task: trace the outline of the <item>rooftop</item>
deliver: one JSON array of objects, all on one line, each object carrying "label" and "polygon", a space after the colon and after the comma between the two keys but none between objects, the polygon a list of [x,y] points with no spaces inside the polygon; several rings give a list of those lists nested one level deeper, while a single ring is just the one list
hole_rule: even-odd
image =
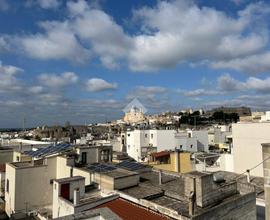
[{"label": "rooftop", "polygon": [[85,178],[81,176],[72,176],[74,177],[70,177],[58,179],[54,180],[54,181],[62,184],[63,183],[72,182],[73,181],[84,180]]},{"label": "rooftop", "polygon": [[119,198],[114,200],[113,200],[98,206],[95,208],[100,208],[107,207],[124,220],[141,220],[145,219],[150,220],[166,220],[171,219],[167,217],[158,213],[151,211],[136,204],[130,202],[126,200]]}]

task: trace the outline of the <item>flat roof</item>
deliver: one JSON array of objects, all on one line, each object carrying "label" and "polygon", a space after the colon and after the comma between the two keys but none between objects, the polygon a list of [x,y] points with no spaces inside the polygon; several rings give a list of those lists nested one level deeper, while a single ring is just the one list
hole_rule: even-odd
[{"label": "flat roof", "polygon": [[84,180],[85,178],[86,177],[78,176],[75,176],[71,177],[63,178],[59,179],[55,179],[54,181],[60,183],[72,182],[73,181]]}]

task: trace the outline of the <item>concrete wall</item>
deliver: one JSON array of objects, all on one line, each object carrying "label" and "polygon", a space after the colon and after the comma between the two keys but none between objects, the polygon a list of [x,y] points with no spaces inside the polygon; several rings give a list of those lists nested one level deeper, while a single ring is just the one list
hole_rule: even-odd
[{"label": "concrete wall", "polygon": [[206,130],[193,130],[191,131],[192,137],[197,139],[197,150],[199,151],[203,151],[208,152],[209,150],[208,143],[209,145],[208,140],[208,131]]},{"label": "concrete wall", "polygon": [[210,208],[204,213],[198,216],[193,217],[190,219],[195,220],[227,220],[255,220],[256,218],[256,200],[255,193],[249,193],[251,194],[244,195],[240,197],[237,197],[232,200],[229,200],[226,202],[216,206],[214,208]]},{"label": "concrete wall", "polygon": [[5,193],[5,198],[7,202],[6,209],[7,214],[10,216],[12,211],[20,213],[24,213],[38,208],[47,205],[52,204],[52,185],[49,180],[55,179],[56,175],[56,157],[47,159],[47,165],[34,166],[26,167],[20,167],[14,168],[13,165],[7,164],[6,181],[6,186],[9,180],[9,185],[10,191]]},{"label": "concrete wall", "polygon": [[84,151],[87,155],[87,163],[95,163],[99,162],[98,153],[98,148],[94,147],[90,148],[91,147],[87,148],[77,148],[77,152],[80,156],[79,157],[79,161],[83,160],[82,159],[82,154]]},{"label": "concrete wall", "polygon": [[232,172],[234,172],[234,156],[231,154],[221,154],[220,157],[220,170]]},{"label": "concrete wall", "polygon": [[80,193],[80,197],[81,199],[84,195],[84,186],[85,184],[84,179],[74,181],[66,182],[65,183],[70,183],[69,188],[69,196],[70,194],[69,200],[67,200],[61,197],[60,193],[61,191],[61,183],[54,181],[53,186],[54,184],[53,197],[53,218],[61,217],[64,216],[72,214],[74,214],[74,212],[76,205],[75,205],[71,202],[74,198],[74,191],[75,189],[79,189]]},{"label": "concrete wall", "polygon": [[266,220],[270,220],[270,158],[270,144],[263,144],[262,147],[262,153],[264,161],[263,163],[264,173],[264,184],[265,202],[265,214]]},{"label": "concrete wall", "polygon": [[[239,173],[245,172],[248,169],[253,167],[262,162],[261,144],[270,142],[270,123],[238,123],[232,125],[233,146],[234,166],[234,172]],[[255,169],[251,171],[251,175],[263,177],[263,165],[260,165]]]},{"label": "concrete wall", "polygon": [[9,162],[13,162],[13,150],[0,150],[0,164],[4,164]]},{"label": "concrete wall", "polygon": [[18,162],[31,161],[32,159],[32,157],[17,151],[14,151],[13,154],[13,162]]},{"label": "concrete wall", "polygon": [[140,179],[139,175],[132,175],[134,176],[130,176],[122,178],[116,178],[114,181],[114,189],[117,190],[129,187],[134,186],[139,184],[139,177]]}]

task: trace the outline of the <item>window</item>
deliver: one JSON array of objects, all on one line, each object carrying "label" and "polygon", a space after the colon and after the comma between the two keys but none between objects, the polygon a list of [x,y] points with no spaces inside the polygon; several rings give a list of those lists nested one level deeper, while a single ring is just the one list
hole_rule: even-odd
[{"label": "window", "polygon": [[7,179],[6,186],[6,192],[9,192],[9,179]]},{"label": "window", "polygon": [[145,138],[147,138],[147,134],[145,134]]},{"label": "window", "polygon": [[151,139],[153,139],[153,134],[151,134]]},{"label": "window", "polygon": [[180,145],[180,149],[182,149],[182,145]]},{"label": "window", "polygon": [[87,152],[82,152],[82,164],[86,164],[87,162]]},{"label": "window", "polygon": [[17,163],[18,162],[20,161],[20,157],[18,155],[16,158]]},{"label": "window", "polygon": [[190,147],[191,148],[194,146],[191,144]]},{"label": "window", "polygon": [[129,137],[130,137],[130,134],[126,135]]}]

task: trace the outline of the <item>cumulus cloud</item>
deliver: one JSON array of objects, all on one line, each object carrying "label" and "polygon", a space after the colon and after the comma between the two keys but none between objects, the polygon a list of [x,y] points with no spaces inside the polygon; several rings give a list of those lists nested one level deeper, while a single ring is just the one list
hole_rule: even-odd
[{"label": "cumulus cloud", "polygon": [[75,73],[71,72],[65,72],[59,75],[53,74],[47,74],[45,73],[38,76],[40,77],[38,77],[41,84],[51,88],[60,89],[69,85],[74,84],[78,81],[78,77]]},{"label": "cumulus cloud", "polygon": [[116,89],[117,87],[117,83],[110,83],[102,79],[98,78],[91,78],[93,79],[88,79],[86,83],[86,88],[88,91],[97,92],[101,91],[108,90]]},{"label": "cumulus cloud", "polygon": [[[39,23],[42,30],[34,34],[12,37],[10,41],[15,41],[16,51],[18,47],[32,58],[44,60],[54,59],[55,60],[64,59],[74,62],[86,62],[93,58],[98,58],[103,65],[110,69],[114,69],[126,63],[132,71],[157,71],[164,68],[171,68],[182,63],[203,63],[215,68],[234,68],[241,71],[248,69],[248,65],[243,63],[242,59],[255,59],[254,56],[261,56],[267,61],[267,49],[269,42],[268,28],[265,21],[269,18],[270,10],[269,5],[260,2],[248,5],[245,9],[237,12],[236,16],[231,16],[214,8],[206,7],[200,7],[193,1],[185,0],[159,1],[153,7],[145,6],[133,11],[133,20],[140,29],[137,33],[131,35],[109,15],[100,8],[84,0],[68,1],[66,5],[68,14],[63,20],[48,21]],[[263,64],[259,63],[250,68],[254,72],[269,69]],[[257,60],[252,62],[256,64]]]},{"label": "cumulus cloud", "polygon": [[[191,1],[177,0],[168,2],[166,1],[160,1],[154,8],[144,7],[135,11],[135,18],[140,20],[142,24],[142,30],[144,34],[138,35],[135,39],[135,49],[131,53],[130,65],[132,70],[139,71],[147,70],[152,71],[161,68],[171,67],[183,62],[189,61],[198,62],[205,60],[213,61],[237,57],[255,53],[265,47],[268,41],[267,34],[260,30],[255,32],[249,31],[245,33],[252,21],[252,11],[239,13],[237,18],[230,17],[224,13],[211,8],[204,7],[200,8]],[[237,50],[232,49],[237,45]]]},{"label": "cumulus cloud", "polygon": [[237,58],[232,60],[226,61],[222,61],[216,62],[211,65],[215,68],[232,69],[240,71],[251,74],[263,73],[268,72],[270,71],[270,52],[265,52],[267,53],[262,53],[249,56],[241,58]]},{"label": "cumulus cloud", "polygon": [[17,91],[21,89],[21,84],[19,80],[17,79],[16,74],[17,74],[23,71],[24,70],[20,68],[15,66],[9,65],[3,65],[1,61],[0,62],[0,92],[4,92]]},{"label": "cumulus cloud", "polygon": [[206,96],[211,96],[218,95],[222,94],[222,92],[215,90],[198,89],[193,90],[189,91],[182,91],[184,90],[177,91],[184,94],[185,96],[190,97]]},{"label": "cumulus cloud", "polygon": [[27,0],[25,4],[27,8],[28,7],[34,6],[36,5],[44,9],[54,9],[58,8],[61,4],[61,0]]},{"label": "cumulus cloud", "polygon": [[39,33],[34,35],[28,36],[23,37],[19,39],[17,37],[17,43],[21,44],[22,48],[26,53],[30,57],[39,59],[43,60],[58,59],[67,59],[73,62],[77,62],[82,63],[90,57],[90,52],[81,45],[78,41],[74,33],[69,29],[69,25],[67,23],[51,22],[43,22],[39,25],[45,30],[45,34],[41,34]]},{"label": "cumulus cloud", "polygon": [[261,79],[254,77],[250,77],[245,81],[240,81],[235,79],[228,74],[225,74],[218,78],[218,87],[220,90],[229,92],[230,91],[253,91],[261,93],[270,93],[270,77],[264,78],[266,79]]}]

